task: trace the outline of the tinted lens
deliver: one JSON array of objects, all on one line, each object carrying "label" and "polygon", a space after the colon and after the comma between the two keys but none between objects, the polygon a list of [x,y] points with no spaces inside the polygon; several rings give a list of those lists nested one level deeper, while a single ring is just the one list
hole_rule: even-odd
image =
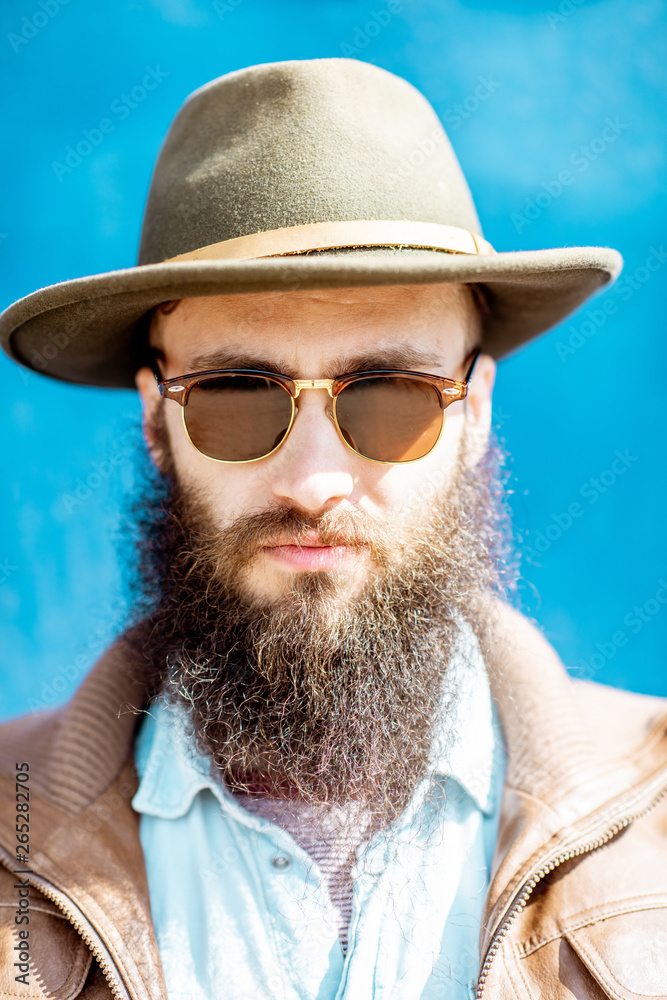
[{"label": "tinted lens", "polygon": [[381,378],[375,377],[354,381],[343,388],[336,398],[336,415],[341,432],[352,448],[364,457],[384,462],[405,462],[424,457],[436,444],[443,426],[444,414],[437,389],[429,383],[414,379],[387,376]]},{"label": "tinted lens", "polygon": [[227,375],[204,380],[192,386],[184,410],[185,423],[192,442],[198,450],[208,457],[231,462],[248,461],[266,456],[280,443],[288,431],[292,415],[292,403],[290,393],[279,383],[263,377]]}]

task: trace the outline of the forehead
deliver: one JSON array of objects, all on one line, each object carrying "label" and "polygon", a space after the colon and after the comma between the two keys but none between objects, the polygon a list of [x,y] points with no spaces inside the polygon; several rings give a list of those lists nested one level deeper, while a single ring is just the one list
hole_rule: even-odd
[{"label": "forehead", "polygon": [[199,297],[180,300],[170,312],[155,311],[151,324],[150,340],[174,375],[211,367],[233,367],[234,358],[252,358],[298,376],[307,367],[306,375],[338,367],[343,359],[385,359],[384,367],[408,367],[412,355],[414,367],[443,366],[460,361],[477,333],[477,313],[470,290],[459,284],[442,284],[341,289],[307,290]]}]

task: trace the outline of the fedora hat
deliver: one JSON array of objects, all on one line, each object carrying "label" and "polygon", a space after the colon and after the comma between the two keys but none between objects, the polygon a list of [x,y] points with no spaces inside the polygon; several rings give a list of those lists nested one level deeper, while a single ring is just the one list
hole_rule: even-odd
[{"label": "fedora hat", "polygon": [[352,59],[330,58],[256,65],[215,79],[192,93],[175,116],[155,165],[146,206],[137,266],[77,278],[41,288],[12,304],[0,316],[0,342],[10,358],[56,379],[95,386],[132,387],[136,370],[146,360],[148,315],[158,303],[192,296],[423,283],[467,283],[481,287],[488,306],[484,320],[483,349],[498,359],[563,319],[621,271],[620,253],[605,246],[498,252],[485,240],[465,177],[432,106],[411,84],[384,69]]}]

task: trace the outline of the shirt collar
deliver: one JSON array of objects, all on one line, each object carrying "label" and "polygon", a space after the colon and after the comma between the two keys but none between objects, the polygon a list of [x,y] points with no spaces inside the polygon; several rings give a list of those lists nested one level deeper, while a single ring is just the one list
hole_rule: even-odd
[{"label": "shirt collar", "polygon": [[494,812],[498,769],[506,760],[505,747],[500,721],[493,702],[486,668],[477,639],[469,625],[463,621],[460,625],[459,638],[447,669],[448,690],[454,692],[452,706],[447,711],[440,729],[436,734],[431,757],[431,768],[434,775],[455,780],[468,794],[486,816]]},{"label": "shirt collar", "polygon": [[[464,624],[453,656],[448,667],[448,680],[456,692],[451,710],[447,712],[443,726],[435,736],[431,758],[430,774],[457,781],[486,816],[494,810],[494,776],[498,761],[504,758],[504,745],[499,721],[493,704],[486,670],[477,641],[470,627]],[[203,789],[209,789],[223,804],[227,795],[221,784],[212,777],[208,758],[194,746],[190,733],[187,707],[182,704],[172,704],[159,697],[152,702],[140,727],[135,744],[135,763],[141,782],[131,804],[137,812],[169,819],[181,817],[187,813],[195,796]]]},{"label": "shirt collar", "polygon": [[168,819],[175,819],[187,813],[195,796],[203,789],[211,789],[219,798],[221,789],[212,779],[208,758],[196,748],[189,731],[189,715],[185,705],[169,702],[163,697],[158,697],[150,704],[135,741],[135,764],[140,780],[139,788],[132,801],[132,806],[136,811]]}]

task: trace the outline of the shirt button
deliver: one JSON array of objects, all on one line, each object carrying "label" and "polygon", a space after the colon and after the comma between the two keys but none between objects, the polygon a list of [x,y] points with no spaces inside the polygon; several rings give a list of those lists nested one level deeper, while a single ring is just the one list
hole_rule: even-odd
[{"label": "shirt button", "polygon": [[271,860],[271,863],[274,868],[279,871],[284,871],[290,868],[292,862],[290,856],[280,853],[275,855]]}]

